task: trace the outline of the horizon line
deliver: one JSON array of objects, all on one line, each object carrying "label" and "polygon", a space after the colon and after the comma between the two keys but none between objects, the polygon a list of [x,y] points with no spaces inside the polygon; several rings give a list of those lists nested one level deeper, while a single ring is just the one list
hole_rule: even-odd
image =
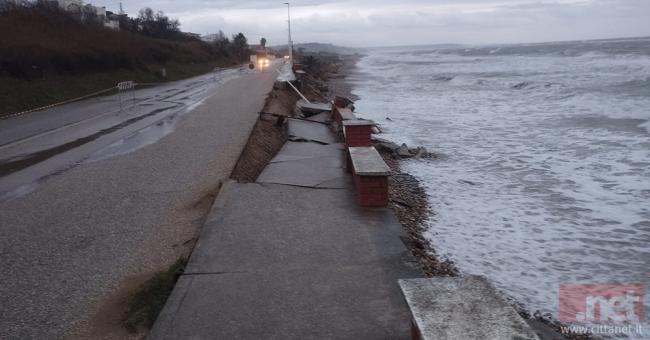
[{"label": "horizon line", "polygon": [[[647,34],[642,36],[627,36],[623,37],[601,38],[575,39],[564,40],[544,41],[518,42],[482,43],[428,43],[418,44],[396,45],[386,45],[366,46],[354,47],[347,45],[337,44],[329,42],[319,42],[315,41],[307,42],[294,43],[294,46],[298,45],[313,44],[323,44],[332,45],[336,47],[340,47],[352,49],[392,48],[424,47],[431,46],[442,45],[465,46],[479,46],[502,45],[513,45],[536,44],[570,43],[575,42],[600,41],[634,39],[639,39],[650,38]],[[286,47],[288,44],[279,44],[281,45],[268,46],[271,47]]]}]

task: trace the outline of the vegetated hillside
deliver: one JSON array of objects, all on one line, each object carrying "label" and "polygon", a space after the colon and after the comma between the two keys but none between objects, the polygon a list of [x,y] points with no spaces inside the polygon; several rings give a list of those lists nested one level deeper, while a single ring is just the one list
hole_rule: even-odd
[{"label": "vegetated hillside", "polygon": [[210,44],[191,37],[181,40],[162,40],[123,30],[115,31],[104,27],[98,23],[82,22],[70,14],[59,10],[31,8],[19,8],[0,13],[0,115],[44,105],[82,95],[112,86],[119,80],[154,81],[166,80],[159,77],[160,71],[165,66],[169,81],[206,72],[216,66],[234,65],[248,57],[246,41],[236,46],[232,43]]},{"label": "vegetated hillside", "polygon": [[218,55],[212,46],[200,41],[168,41],[156,39],[129,32],[122,32],[110,30],[99,25],[85,24],[63,13],[51,13],[35,10],[17,10],[0,16],[0,71],[5,75],[22,78],[31,78],[40,77],[41,71],[44,75],[53,74],[77,74],[123,68],[131,69],[136,68],[151,70],[171,62],[181,64],[207,62],[219,58],[228,59],[228,55]]}]

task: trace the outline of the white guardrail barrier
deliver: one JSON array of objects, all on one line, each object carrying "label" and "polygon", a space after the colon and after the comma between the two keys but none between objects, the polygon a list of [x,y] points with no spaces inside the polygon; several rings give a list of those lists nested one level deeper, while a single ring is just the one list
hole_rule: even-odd
[{"label": "white guardrail barrier", "polygon": [[130,80],[129,81],[125,81],[117,83],[118,94],[120,106],[120,112],[122,111],[123,107],[123,98],[122,93],[126,92],[127,91],[131,91],[132,95],[132,105],[135,105],[136,98],[135,96],[135,92],[134,90],[136,85],[137,84]]}]

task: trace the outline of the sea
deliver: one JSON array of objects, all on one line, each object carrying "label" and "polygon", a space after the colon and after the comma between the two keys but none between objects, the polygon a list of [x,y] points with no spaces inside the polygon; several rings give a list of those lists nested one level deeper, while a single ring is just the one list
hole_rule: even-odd
[{"label": "sea", "polygon": [[427,46],[369,49],[357,64],[357,70],[349,79],[359,100],[355,103],[357,115],[378,122],[384,138],[411,146],[423,146],[436,155],[434,159],[404,161],[401,168],[419,179],[426,190],[431,208],[426,234],[439,256],[452,260],[461,273],[485,275],[508,297],[529,310],[559,319],[559,306],[566,293],[560,294],[562,284],[639,284],[645,288],[645,321],[641,321],[645,335],[630,334],[632,338],[650,338],[650,195],[650,38],[481,46]]}]

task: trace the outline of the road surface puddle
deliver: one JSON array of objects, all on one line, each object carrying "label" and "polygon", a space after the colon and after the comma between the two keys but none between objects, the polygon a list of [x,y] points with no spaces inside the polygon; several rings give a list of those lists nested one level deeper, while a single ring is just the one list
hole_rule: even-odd
[{"label": "road surface puddle", "polygon": [[6,176],[46,160],[50,158],[78,147],[93,141],[101,137],[119,130],[144,119],[175,107],[174,105],[154,110],[146,114],[131,118],[113,126],[99,131],[88,136],[77,139],[63,144],[36,152],[24,155],[20,155],[12,158],[0,161],[0,177]]}]

